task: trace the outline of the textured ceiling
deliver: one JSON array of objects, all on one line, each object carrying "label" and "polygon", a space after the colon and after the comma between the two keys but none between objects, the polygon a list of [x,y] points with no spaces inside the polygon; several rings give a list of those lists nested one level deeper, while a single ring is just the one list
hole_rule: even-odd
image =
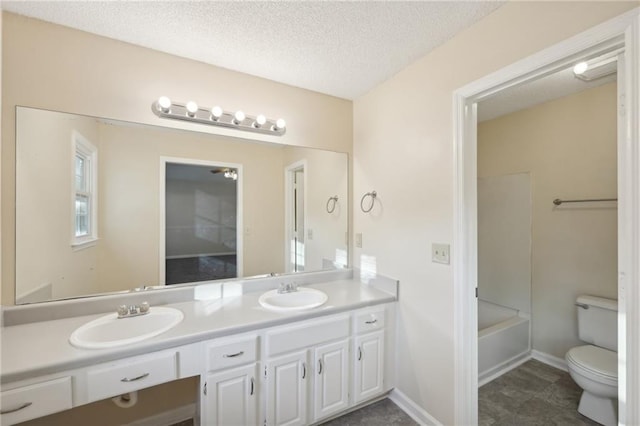
[{"label": "textured ceiling", "polygon": [[502,5],[503,1],[378,1],[339,2],[329,1],[285,2],[203,1],[177,1],[2,1],[3,9],[161,51],[303,88],[348,99],[357,98]]}]

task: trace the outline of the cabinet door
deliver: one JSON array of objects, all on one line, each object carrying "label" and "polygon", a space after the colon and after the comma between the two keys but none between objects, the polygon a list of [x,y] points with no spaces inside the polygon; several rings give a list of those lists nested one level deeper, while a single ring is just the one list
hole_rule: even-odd
[{"label": "cabinet door", "polygon": [[343,340],[338,342],[326,345],[320,346],[315,349],[315,359],[314,412],[314,421],[318,420],[341,411],[347,408],[349,404],[348,383],[349,372],[348,367],[348,340]]},{"label": "cabinet door", "polygon": [[380,394],[383,390],[384,364],[384,331],[381,331],[355,337],[355,345],[354,356],[355,360],[354,383],[354,403],[359,403]]},{"label": "cabinet door", "polygon": [[204,402],[205,418],[203,424],[210,426],[248,426],[257,424],[257,395],[258,387],[257,364],[253,363],[247,366],[223,371],[208,375],[206,380]]},{"label": "cabinet door", "polygon": [[307,365],[307,350],[271,359],[268,364],[266,382],[267,380],[267,425],[272,426],[281,425],[294,426],[306,424],[307,382],[310,372]]}]

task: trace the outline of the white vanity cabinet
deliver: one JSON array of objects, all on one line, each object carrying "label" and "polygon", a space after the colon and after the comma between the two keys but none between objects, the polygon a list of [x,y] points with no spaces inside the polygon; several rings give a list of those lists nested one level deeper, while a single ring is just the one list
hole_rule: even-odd
[{"label": "white vanity cabinet", "polygon": [[384,380],[385,326],[385,309],[375,309],[362,311],[354,316],[354,344],[353,357],[354,361],[353,380],[353,399],[355,404],[362,402],[382,394],[385,390]]},{"label": "white vanity cabinet", "polygon": [[307,424],[307,401],[309,377],[311,373],[308,360],[308,350],[304,350],[269,359],[265,370],[265,378],[267,398],[266,415],[266,425],[274,425],[298,426]]},{"label": "white vanity cabinet", "polygon": [[342,314],[324,318],[306,321],[269,330],[265,334],[266,376],[266,422],[268,426],[285,425],[289,426],[306,425],[340,412],[349,407],[349,356],[350,314]]},{"label": "white vanity cabinet", "polygon": [[72,408],[72,382],[71,377],[64,377],[55,379],[39,382],[0,392],[0,425],[11,425]]},{"label": "white vanity cabinet", "polygon": [[238,425],[255,426],[258,421],[259,383],[257,338],[257,334],[249,334],[214,340],[205,344],[205,359],[206,371],[203,378],[201,403],[202,409],[202,424],[209,426],[219,426]]},{"label": "white vanity cabinet", "polygon": [[315,349],[315,363],[316,373],[314,379],[314,421],[325,418],[349,408],[349,339],[340,340],[340,341],[320,346]]}]

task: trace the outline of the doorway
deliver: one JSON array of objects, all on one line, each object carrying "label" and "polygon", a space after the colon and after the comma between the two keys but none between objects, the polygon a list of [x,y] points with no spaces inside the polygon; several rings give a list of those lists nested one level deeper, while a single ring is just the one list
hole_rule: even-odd
[{"label": "doorway", "polygon": [[285,202],[286,240],[285,249],[285,270],[287,273],[296,272],[301,272],[305,270],[305,238],[306,206],[306,181],[305,177],[306,173],[307,165],[305,160],[301,160],[285,167]]},{"label": "doorway", "polygon": [[241,203],[241,166],[237,164],[170,158],[163,158],[161,162],[161,199],[160,260],[160,283],[167,285],[235,278],[242,276]]},{"label": "doorway", "polygon": [[638,150],[640,84],[637,78],[639,74],[640,38],[638,11],[630,12],[457,90],[454,94],[455,193],[454,258],[455,336],[456,424],[477,424],[478,420],[478,347],[476,286],[478,273],[477,230],[477,103],[509,88],[529,82],[576,64],[579,59],[591,58],[619,49],[623,52],[618,67],[618,97],[623,103],[618,102],[618,141],[617,146],[618,168],[618,297],[619,301],[618,328],[619,419],[622,424],[631,423],[640,419],[638,408],[627,401],[636,401],[640,395],[640,385],[637,381],[638,373],[638,309],[640,302],[638,296],[640,245],[640,162]]}]

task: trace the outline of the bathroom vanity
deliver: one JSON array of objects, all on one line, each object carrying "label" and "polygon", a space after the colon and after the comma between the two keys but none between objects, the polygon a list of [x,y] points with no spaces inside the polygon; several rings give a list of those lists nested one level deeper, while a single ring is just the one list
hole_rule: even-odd
[{"label": "bathroom vanity", "polygon": [[[204,425],[301,425],[317,423],[381,396],[393,388],[393,356],[397,281],[379,277],[363,281],[349,270],[295,275],[296,283],[325,292],[328,300],[322,306],[307,310],[280,311],[263,308],[259,302],[260,296],[293,277],[273,277],[154,292],[96,298],[3,309],[5,325],[2,329],[2,407],[1,424],[9,425],[187,377],[199,376],[199,412],[194,413],[197,423]],[[153,312],[154,296],[170,300],[163,305],[183,312],[184,319],[168,331],[143,341],[101,349],[81,349],[71,345],[68,340],[73,331],[105,314],[107,306],[140,301],[148,296]],[[87,308],[103,313],[87,315]],[[131,319],[122,318],[123,327]]]}]

